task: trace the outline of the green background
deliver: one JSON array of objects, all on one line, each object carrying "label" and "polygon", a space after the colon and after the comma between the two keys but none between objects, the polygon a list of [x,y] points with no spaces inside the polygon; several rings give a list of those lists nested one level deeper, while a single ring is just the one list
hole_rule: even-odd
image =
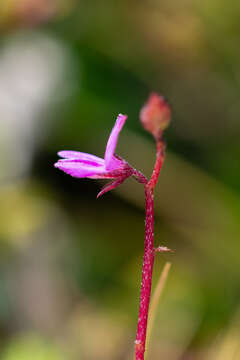
[{"label": "green background", "polygon": [[240,4],[235,0],[190,1],[144,0],[69,1],[65,0],[1,0],[0,6],[0,305],[0,360],[81,360],[111,360],[132,359],[136,327],[143,246],[144,218],[144,195],[142,186],[130,179],[117,189],[96,201],[96,196],[104,182],[87,179],[73,179],[53,167],[59,150],[77,150],[103,156],[107,139],[118,113],[128,113],[128,119],[119,139],[117,153],[149,177],[154,163],[154,143],[150,135],[144,132],[139,121],[139,112],[150,92],[156,91],[164,95],[171,105],[173,114],[171,126],[166,132],[167,156],[156,191],[156,219],[155,242],[175,250],[173,254],[159,254],[154,268],[154,287],[167,260],[173,264],[159,305],[147,359],[186,360],[236,360],[240,358],[240,241],[240,141],[240,46]]}]

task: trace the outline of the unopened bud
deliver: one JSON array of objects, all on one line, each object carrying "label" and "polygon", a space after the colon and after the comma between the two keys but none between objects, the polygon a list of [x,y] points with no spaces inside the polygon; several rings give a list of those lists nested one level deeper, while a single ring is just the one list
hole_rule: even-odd
[{"label": "unopened bud", "polygon": [[170,107],[163,97],[157,94],[158,93],[154,93],[150,95],[150,96],[147,102],[141,110],[140,115],[140,119],[144,128],[151,133],[156,138],[160,136],[164,130],[168,127],[171,117],[171,111]]}]

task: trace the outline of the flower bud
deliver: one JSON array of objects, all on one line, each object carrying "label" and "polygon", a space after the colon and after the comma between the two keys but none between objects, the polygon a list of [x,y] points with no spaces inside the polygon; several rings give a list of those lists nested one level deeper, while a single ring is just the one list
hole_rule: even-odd
[{"label": "flower bud", "polygon": [[164,98],[156,93],[152,93],[149,98],[147,102],[143,107],[140,113],[140,119],[142,124],[144,128],[148,131],[157,139],[168,126],[170,121],[171,115],[171,111],[170,107],[164,99]]}]

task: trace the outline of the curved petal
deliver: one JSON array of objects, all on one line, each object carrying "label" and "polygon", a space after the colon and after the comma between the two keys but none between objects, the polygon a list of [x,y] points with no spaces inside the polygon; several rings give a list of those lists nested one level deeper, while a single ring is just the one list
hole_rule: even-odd
[{"label": "curved petal", "polygon": [[59,151],[58,154],[61,157],[67,159],[73,159],[85,161],[88,161],[96,164],[96,166],[99,166],[104,164],[104,159],[98,157],[91,154],[76,151],[72,151],[64,150],[63,151]]},{"label": "curved petal", "polygon": [[121,162],[113,157],[117,144],[118,137],[121,130],[127,118],[127,116],[125,115],[119,114],[109,137],[107,144],[104,158],[105,162],[106,169],[108,170],[116,168]]},{"label": "curved petal", "polygon": [[106,184],[98,194],[97,197],[98,198],[107,192],[112,190],[116,188],[117,187],[122,184],[127,177],[124,177],[124,176],[110,183]]},{"label": "curved petal", "polygon": [[94,166],[82,163],[78,161],[67,159],[69,160],[60,160],[56,163],[53,165],[57,168],[74,177],[81,178],[87,177],[89,176],[93,176],[98,175],[96,176],[101,177],[101,175],[105,174],[106,171],[104,166]]}]

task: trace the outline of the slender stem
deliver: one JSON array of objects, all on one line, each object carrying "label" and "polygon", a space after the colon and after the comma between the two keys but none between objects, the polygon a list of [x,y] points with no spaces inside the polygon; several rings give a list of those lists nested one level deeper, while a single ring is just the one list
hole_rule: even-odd
[{"label": "slender stem", "polygon": [[153,243],[154,219],[154,198],[153,191],[147,186],[149,185],[145,185],[146,216],[145,225],[145,231],[144,254],[143,264],[142,271],[142,279],[140,297],[139,317],[138,319],[137,334],[135,344],[135,356],[136,360],[143,360],[144,358],[147,325],[149,305],[151,292],[152,280],[152,276],[154,260],[155,253]]},{"label": "slender stem", "polygon": [[140,300],[138,322],[136,339],[135,344],[135,360],[144,360],[144,356],[145,348],[148,317],[149,305],[151,293],[152,281],[152,277],[155,253],[154,244],[154,194],[153,192],[157,182],[158,178],[164,159],[164,144],[162,139],[156,140],[157,149],[155,166],[153,171],[152,176],[148,183],[144,183],[145,195],[145,212],[146,210],[145,227],[144,254],[142,272],[142,278],[140,296]]},{"label": "slender stem", "polygon": [[146,184],[148,183],[148,179],[139,171],[135,169],[133,169],[133,175],[135,178],[139,183],[147,185]]},{"label": "slender stem", "polygon": [[157,183],[160,172],[165,158],[165,145],[161,137],[156,139],[156,159],[154,169],[151,178],[149,182],[149,186],[150,188],[154,189]]}]

